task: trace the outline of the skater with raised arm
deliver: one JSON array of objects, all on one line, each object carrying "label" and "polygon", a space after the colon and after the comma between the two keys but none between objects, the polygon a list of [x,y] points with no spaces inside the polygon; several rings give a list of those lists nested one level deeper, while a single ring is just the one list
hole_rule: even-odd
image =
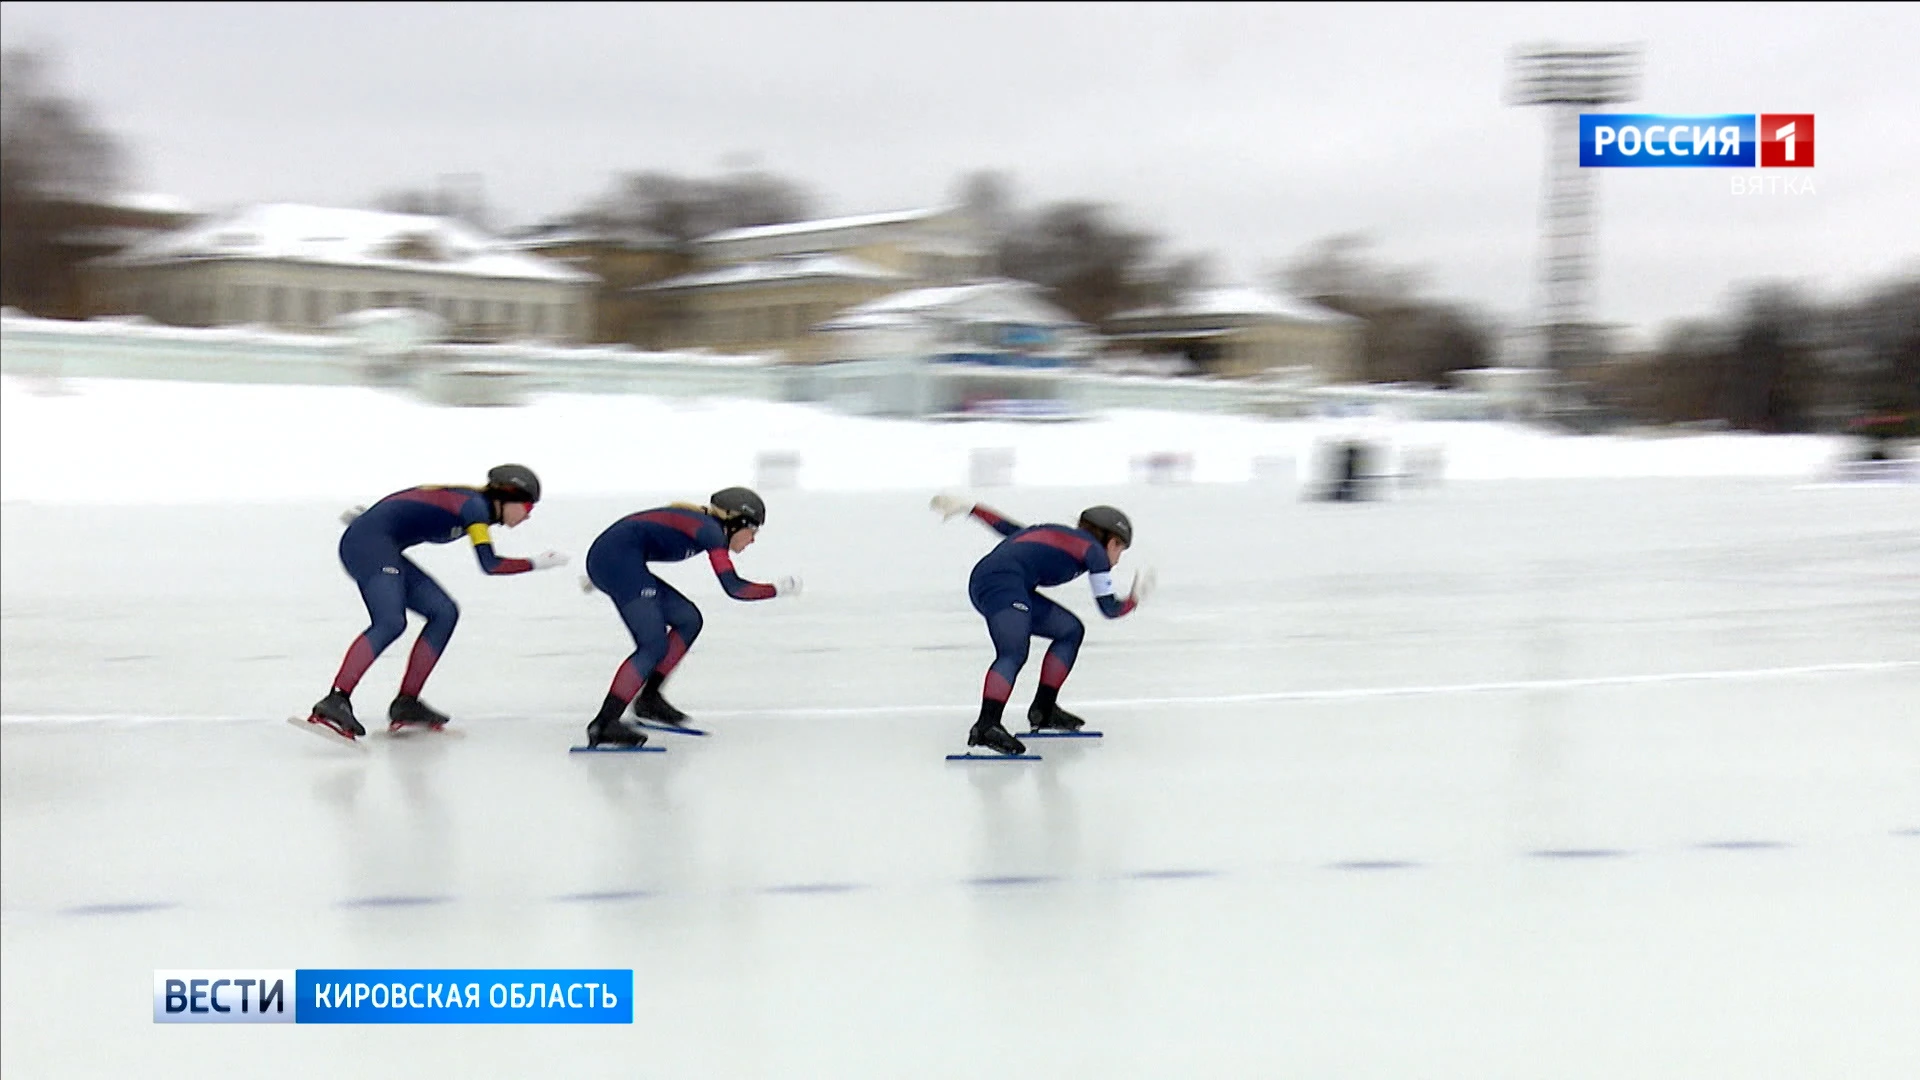
[{"label": "skater with raised arm", "polygon": [[569,557],[553,550],[528,558],[506,558],[495,554],[489,529],[495,525],[511,529],[527,519],[542,494],[539,479],[525,465],[509,464],[491,469],[483,487],[423,485],[387,495],[369,508],[356,508],[341,516],[348,524],[337,547],[341,563],[358,587],[371,619],[370,626],[351,643],[327,696],[314,705],[307,722],[350,741],[366,734],[351,705],[350,697],[373,662],[405,632],[409,609],[427,620],[412,649],[399,691],[388,710],[390,732],[419,727],[438,730],[449,718],[420,701],[421,690],[452,637],[459,608],[435,580],[403,554],[407,549],[421,543],[442,544],[468,537],[481,568],[487,575],[509,575],[564,565]]},{"label": "skater with raised arm", "polygon": [[797,595],[801,586],[798,578],[784,577],[769,585],[740,578],[731,557],[747,550],[768,517],[763,499],[750,489],[735,487],[715,492],[705,505],[679,503],[627,515],[604,530],[588,550],[583,588],[599,590],[609,598],[632,636],[636,650],[620,664],[601,708],[587,728],[588,747],[645,745],[646,735],[621,721],[630,701],[637,719],[682,728],[689,717],[662,697],[663,684],[697,639],[704,623],[699,609],[685,596],[652,573],[649,563],[682,561],[704,552],[723,589],[733,600],[754,601]]},{"label": "skater with raised arm", "polygon": [[1002,717],[1016,678],[1026,661],[1032,636],[1050,639],[1028,719],[1032,732],[1073,732],[1083,727],[1083,720],[1057,705],[1058,694],[1073,665],[1084,636],[1084,625],[1074,614],[1037,592],[1039,588],[1065,584],[1086,573],[1101,613],[1111,620],[1132,612],[1152,588],[1152,571],[1137,572],[1128,598],[1116,596],[1110,572],[1134,539],[1131,522],[1125,514],[1111,506],[1094,506],[1083,511],[1075,525],[1047,524],[1024,526],[978,504],[948,495],[937,495],[929,505],[946,520],[967,513],[1005,538],[974,566],[969,583],[969,599],[985,621],[997,655],[986,675],[979,717],[968,733],[967,744],[1010,755],[1025,753],[1025,745],[1004,728]]}]

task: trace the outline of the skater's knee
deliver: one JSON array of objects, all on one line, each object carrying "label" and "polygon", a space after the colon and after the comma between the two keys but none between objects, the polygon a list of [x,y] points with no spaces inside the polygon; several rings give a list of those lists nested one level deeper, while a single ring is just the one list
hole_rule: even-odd
[{"label": "skater's knee", "polygon": [[439,602],[429,603],[423,613],[430,625],[450,630],[459,622],[460,612],[458,605],[449,598],[442,598]]},{"label": "skater's knee", "polygon": [[701,633],[704,625],[704,618],[698,610],[690,607],[672,622],[671,627],[686,643],[691,644],[696,637]]},{"label": "skater's knee", "polygon": [[387,615],[375,619],[366,632],[368,643],[376,654],[382,652],[405,632],[406,622],[404,614],[397,617]]}]

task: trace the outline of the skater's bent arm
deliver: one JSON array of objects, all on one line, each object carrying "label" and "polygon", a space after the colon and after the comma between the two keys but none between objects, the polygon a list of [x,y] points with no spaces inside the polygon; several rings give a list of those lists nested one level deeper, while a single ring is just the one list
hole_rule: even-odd
[{"label": "skater's bent arm", "polygon": [[1003,536],[1011,536],[1020,531],[1024,526],[1010,520],[982,505],[976,504],[970,509],[970,514]]},{"label": "skater's bent arm", "polygon": [[777,595],[773,585],[746,581],[738,574],[732,563],[729,551],[724,546],[708,550],[710,563],[724,590],[733,599],[747,601],[770,599]]},{"label": "skater's bent arm", "polygon": [[1093,571],[1089,576],[1094,596],[1101,612],[1106,618],[1113,619],[1126,615],[1135,609],[1136,605],[1135,599],[1130,596],[1124,600],[1118,598],[1115,594],[1110,571]]},{"label": "skater's bent arm", "polygon": [[496,554],[492,545],[488,526],[484,523],[471,523],[467,531],[482,571],[489,575],[503,575],[530,572],[534,567],[530,560],[521,558],[501,557]]}]

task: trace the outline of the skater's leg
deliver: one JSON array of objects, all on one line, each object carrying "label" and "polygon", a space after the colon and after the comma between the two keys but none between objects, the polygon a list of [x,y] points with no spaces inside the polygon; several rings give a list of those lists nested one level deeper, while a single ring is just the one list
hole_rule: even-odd
[{"label": "skater's leg", "polygon": [[662,581],[658,589],[658,602],[667,627],[667,649],[662,658],[648,674],[635,703],[636,716],[674,724],[683,723],[687,718],[686,714],[671,705],[662,695],[663,683],[686,654],[703,629],[703,618],[697,607],[681,593]]},{"label": "skater's leg", "polygon": [[314,705],[310,718],[351,739],[366,733],[352,710],[351,694],[378,656],[405,632],[406,622],[405,588],[399,568],[401,554],[391,544],[343,539],[340,550],[343,566],[356,583],[370,617],[369,627],[353,640],[333,680],[329,694]]},{"label": "skater's leg", "polygon": [[1015,680],[1024,664],[1030,646],[1031,606],[1029,599],[1024,598],[985,616],[989,632],[996,651],[996,657],[989,669],[984,682],[980,714],[968,737],[968,744],[986,746],[1002,753],[1021,754],[1026,748],[1004,728],[1002,717]]},{"label": "skater's leg", "polygon": [[1009,606],[987,617],[987,627],[997,655],[988,670],[983,689],[983,698],[1004,704],[1010,696],[1014,683],[1025,664],[1030,647],[1032,618],[1030,611],[1017,606]]},{"label": "skater's leg", "polygon": [[652,591],[655,595],[630,594],[624,600],[614,596],[614,603],[635,644],[635,651],[619,665],[601,708],[587,728],[589,746],[609,743],[620,745],[637,745],[645,743],[645,736],[626,727],[620,720],[622,714],[638,694],[644,681],[642,674],[658,665],[667,653],[667,627],[657,599],[657,588],[650,587],[639,591]]},{"label": "skater's leg", "polygon": [[635,644],[635,650],[618,668],[609,691],[609,703],[617,701],[615,715],[637,696],[645,680],[643,673],[653,671],[668,653],[668,629],[657,596],[635,596],[615,605]]},{"label": "skater's leg", "polygon": [[406,606],[426,617],[426,622],[411,651],[398,693],[389,710],[390,728],[412,725],[443,726],[448,718],[420,700],[419,694],[449,642],[460,616],[457,605],[438,583],[416,565],[402,559],[402,578],[406,586]]},{"label": "skater's leg", "polygon": [[350,695],[373,662],[404,633],[406,626],[406,588],[396,562],[374,568],[372,572],[355,575],[362,597],[370,617],[370,625],[351,645],[333,682],[333,688]]},{"label": "skater's leg", "polygon": [[425,616],[426,622],[411,654],[400,688],[401,694],[417,696],[449,643],[459,620],[459,607],[436,581],[408,560],[403,567],[403,578],[407,584],[406,601],[407,608]]},{"label": "skater's leg", "polygon": [[1043,597],[1036,597],[1033,619],[1033,634],[1052,640],[1043,660],[1039,686],[1028,715],[1030,725],[1036,729],[1078,730],[1084,724],[1081,720],[1057,706],[1059,690],[1070,672],[1084,638],[1085,628],[1081,620],[1066,609]]}]

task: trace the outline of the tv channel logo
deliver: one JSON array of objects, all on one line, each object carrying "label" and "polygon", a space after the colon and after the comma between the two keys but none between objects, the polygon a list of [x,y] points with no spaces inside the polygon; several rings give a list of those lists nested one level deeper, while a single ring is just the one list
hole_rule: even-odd
[{"label": "tv channel logo", "polygon": [[289,970],[163,969],[154,971],[153,1022],[171,1024],[631,1024],[633,1019],[633,969],[295,969]]},{"label": "tv channel logo", "polygon": [[155,1023],[217,1023],[222,1024],[293,1023],[297,1020],[295,1000],[296,972],[292,969],[234,970],[173,969],[154,972],[153,1014]]},{"label": "tv channel logo", "polygon": [[1580,118],[1580,167],[1625,168],[1812,168],[1815,160],[1814,114],[1733,114],[1698,116],[1651,114],[1582,114]]}]

